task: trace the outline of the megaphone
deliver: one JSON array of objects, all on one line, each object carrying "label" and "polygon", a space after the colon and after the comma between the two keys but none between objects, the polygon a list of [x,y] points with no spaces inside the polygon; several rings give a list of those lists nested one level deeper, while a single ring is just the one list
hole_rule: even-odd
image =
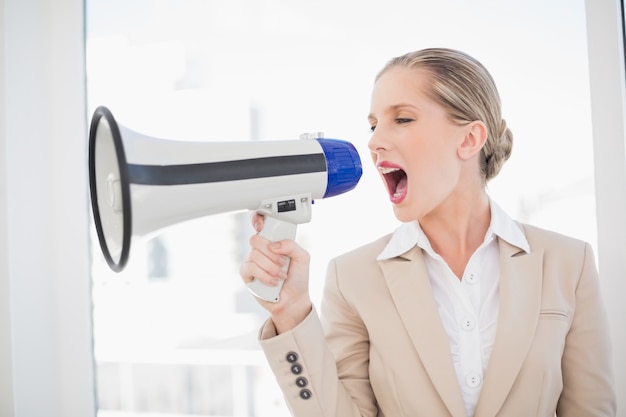
[{"label": "megaphone", "polygon": [[[347,192],[356,186],[362,174],[361,162],[357,151],[351,143],[341,140],[324,138],[314,135],[296,140],[231,142],[187,142],[149,137],[119,125],[108,108],[101,106],[94,111],[90,125],[88,158],[90,194],[94,221],[101,249],[108,265],[115,272],[122,272],[128,260],[132,236],[143,236],[173,224],[218,213],[245,210],[255,210],[265,215],[264,227],[260,234],[271,241],[295,238],[297,225],[310,221],[312,201]],[[282,283],[273,288],[255,280],[247,285],[254,295],[268,301],[277,302]]]}]

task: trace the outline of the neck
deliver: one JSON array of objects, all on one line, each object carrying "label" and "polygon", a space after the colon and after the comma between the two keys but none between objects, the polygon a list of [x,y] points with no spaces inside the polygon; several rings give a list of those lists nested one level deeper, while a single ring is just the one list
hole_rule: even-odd
[{"label": "neck", "polygon": [[482,243],[490,224],[491,218],[489,199],[484,190],[480,193],[475,193],[470,196],[466,195],[452,196],[434,211],[420,219],[420,226],[428,238],[433,248],[445,261],[459,279],[461,279],[467,263],[472,255]]}]

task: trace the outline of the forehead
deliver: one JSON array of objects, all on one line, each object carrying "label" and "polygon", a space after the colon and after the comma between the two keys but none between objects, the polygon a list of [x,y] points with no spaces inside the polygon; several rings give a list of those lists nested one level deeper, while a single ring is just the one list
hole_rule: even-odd
[{"label": "forehead", "polygon": [[402,102],[413,103],[429,99],[426,94],[429,77],[428,73],[421,69],[412,69],[404,67],[392,67],[382,73],[375,83],[372,92],[372,110],[379,109]]}]

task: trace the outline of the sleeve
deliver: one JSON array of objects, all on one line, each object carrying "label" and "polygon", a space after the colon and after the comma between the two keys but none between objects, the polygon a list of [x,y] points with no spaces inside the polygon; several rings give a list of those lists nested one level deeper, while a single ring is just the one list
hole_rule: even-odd
[{"label": "sleeve", "polygon": [[271,320],[265,323],[260,333],[260,343],[291,412],[294,417],[371,417],[380,416],[369,382],[368,373],[369,353],[366,330],[356,314],[350,309],[338,290],[334,262],[330,262],[322,306],[322,313],[327,335],[315,308],[304,321],[290,331],[277,335]]},{"label": "sleeve", "polygon": [[575,291],[575,307],[572,324],[566,339],[562,360],[563,390],[557,406],[557,416],[562,417],[576,417],[581,416],[612,417],[616,416],[616,397],[613,378],[612,361],[608,321],[602,300],[599,284],[599,280],[592,249],[586,243],[582,270]]}]

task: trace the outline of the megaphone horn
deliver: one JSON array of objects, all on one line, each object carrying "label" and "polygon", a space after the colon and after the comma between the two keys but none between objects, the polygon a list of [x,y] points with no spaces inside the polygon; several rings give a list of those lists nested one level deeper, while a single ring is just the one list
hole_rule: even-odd
[{"label": "megaphone horn", "polygon": [[[229,142],[185,142],[148,137],[119,125],[108,108],[101,106],[95,110],[91,122],[89,136],[89,185],[94,221],[100,245],[105,259],[110,268],[117,272],[123,270],[128,260],[132,236],[141,236],[180,222],[219,213],[243,210],[257,210],[266,216],[264,227],[260,234],[273,241],[295,237],[296,225],[310,221],[312,200],[333,196],[349,191],[357,185],[362,173],[361,161],[354,146],[346,141],[318,137],[298,140]],[[258,296],[269,301],[277,301],[280,288],[268,287],[256,281],[248,286]]]}]

